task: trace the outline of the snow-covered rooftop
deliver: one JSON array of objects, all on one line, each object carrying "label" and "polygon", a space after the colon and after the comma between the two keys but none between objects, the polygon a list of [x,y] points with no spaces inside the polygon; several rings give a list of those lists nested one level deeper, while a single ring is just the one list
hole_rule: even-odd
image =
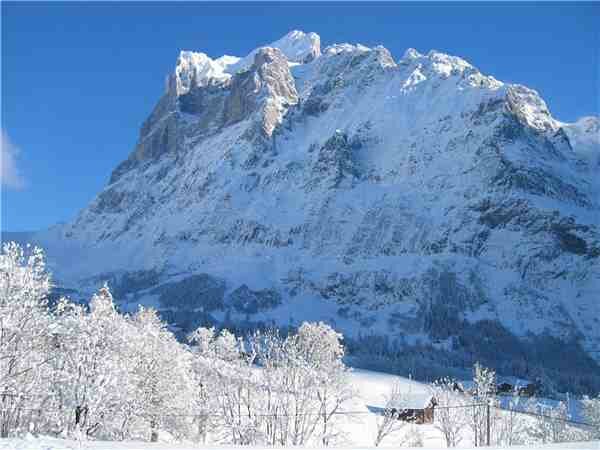
[{"label": "snow-covered rooftop", "polygon": [[401,399],[396,403],[391,406],[398,409],[411,409],[415,410],[424,409],[432,405],[432,403],[435,403],[435,399],[433,395],[429,393],[425,392],[413,393],[409,392],[408,394],[403,394]]}]

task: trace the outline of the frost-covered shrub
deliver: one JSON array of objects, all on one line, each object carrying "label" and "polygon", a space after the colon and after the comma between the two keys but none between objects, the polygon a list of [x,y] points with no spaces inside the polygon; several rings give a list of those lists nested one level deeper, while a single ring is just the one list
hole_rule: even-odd
[{"label": "frost-covered shrub", "polygon": [[18,430],[27,430],[21,410],[28,412],[43,406],[47,399],[48,375],[44,368],[50,357],[50,350],[53,344],[52,319],[47,306],[47,297],[50,291],[50,278],[46,272],[43,253],[39,248],[23,248],[14,243],[8,243],[3,246],[0,256],[0,437],[5,437]]}]

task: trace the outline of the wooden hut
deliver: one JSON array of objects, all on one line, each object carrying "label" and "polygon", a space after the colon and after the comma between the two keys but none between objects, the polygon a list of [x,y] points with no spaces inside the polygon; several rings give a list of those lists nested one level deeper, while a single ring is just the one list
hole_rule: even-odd
[{"label": "wooden hut", "polygon": [[392,406],[392,412],[396,414],[399,421],[400,420],[418,424],[429,424],[434,422],[434,412],[437,402],[434,396],[426,393],[420,394],[410,394],[404,395],[397,405]]}]

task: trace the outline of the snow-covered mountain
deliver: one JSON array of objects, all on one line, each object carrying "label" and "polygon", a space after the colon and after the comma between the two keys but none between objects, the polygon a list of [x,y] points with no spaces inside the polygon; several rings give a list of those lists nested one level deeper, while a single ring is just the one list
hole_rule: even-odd
[{"label": "snow-covered mountain", "polygon": [[524,343],[548,339],[569,344],[585,357],[585,349],[600,349],[600,117],[588,117],[569,125],[554,119],[536,91],[520,85],[504,83],[481,72],[463,59],[434,51],[422,54],[411,48],[398,60],[383,47],[342,44],[321,48],[319,35],[296,31],[243,57],[223,56],[215,60],[203,53],[182,51],[161,98],[142,126],[136,148],[113,172],[106,188],[72,221],[36,236],[47,249],[59,284],[87,292],[106,279],[125,308],[141,303],[158,307],[166,318],[184,328],[207,322],[296,324],[305,319],[324,319],[351,336],[372,334],[443,342],[456,347],[467,332],[498,346],[498,352],[512,338]]}]

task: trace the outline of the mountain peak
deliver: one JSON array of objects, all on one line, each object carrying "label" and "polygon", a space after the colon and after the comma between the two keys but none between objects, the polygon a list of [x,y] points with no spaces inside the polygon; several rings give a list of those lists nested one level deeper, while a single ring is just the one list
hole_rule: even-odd
[{"label": "mountain peak", "polygon": [[233,74],[249,69],[255,61],[255,56],[260,49],[268,47],[278,49],[290,63],[308,63],[321,55],[320,38],[315,32],[306,33],[298,30],[292,30],[281,38],[267,45],[256,48],[243,58],[227,55],[213,59],[203,52],[181,51],[177,60],[175,71],[167,80],[167,91],[177,96],[185,95],[194,87],[201,87],[213,84],[220,84],[229,80]]},{"label": "mountain peak", "polygon": [[200,52],[186,51],[181,51],[179,55],[174,73],[171,77],[168,87],[168,89],[178,96],[186,94],[194,87],[225,82],[232,76],[226,72],[227,67],[234,64],[239,61],[239,58],[226,55],[214,60],[204,53]]},{"label": "mountain peak", "polygon": [[281,38],[269,44],[257,48],[251,51],[248,55],[241,59],[235,64],[228,67],[227,71],[232,74],[238,72],[246,70],[253,64],[255,55],[260,48],[267,47],[275,48],[279,49],[290,63],[295,63],[300,64],[310,62],[321,55],[320,38],[316,33],[307,33],[294,29]]},{"label": "mountain peak", "polygon": [[269,45],[272,47],[279,48],[290,62],[304,63],[313,60],[321,55],[320,40],[320,36],[313,32],[307,33],[297,30],[293,30],[280,39]]},{"label": "mountain peak", "polygon": [[416,59],[423,56],[415,49],[413,48],[408,48],[405,52],[402,58],[402,60],[405,60]]}]

